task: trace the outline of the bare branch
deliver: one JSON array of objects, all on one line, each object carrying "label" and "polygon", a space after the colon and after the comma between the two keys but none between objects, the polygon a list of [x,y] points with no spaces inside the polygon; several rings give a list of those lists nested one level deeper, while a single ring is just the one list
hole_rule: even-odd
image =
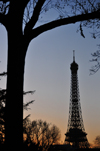
[{"label": "bare branch", "polygon": [[96,19],[100,18],[100,11],[96,11],[96,12],[89,13],[87,14],[83,14],[75,16],[65,18],[57,20],[52,21],[46,24],[40,26],[34,29],[28,33],[27,32],[27,36],[26,34],[28,40],[31,41],[31,40],[39,35],[44,32],[48,30],[51,30],[52,29],[60,26],[69,24],[74,23],[81,21],[90,20],[90,19],[94,19],[98,18]]},{"label": "bare branch", "polygon": [[23,92],[23,95],[25,95],[29,93],[34,94],[35,93],[35,89],[34,91],[31,91]]},{"label": "bare branch", "polygon": [[7,74],[7,72],[2,72],[4,73],[0,73],[0,76],[6,76]]},{"label": "bare branch", "polygon": [[30,114],[24,118],[23,121],[23,123],[26,119],[27,121],[27,119],[30,115]]},{"label": "bare branch", "polygon": [[[100,50],[97,50],[97,51],[91,54],[93,58],[93,59],[89,61],[91,62],[96,62],[96,64],[95,65],[91,67],[90,71],[90,75],[92,75],[96,73],[100,68]],[[99,44],[98,47],[100,47]]]},{"label": "bare branch", "polygon": [[25,104],[23,104],[23,109],[27,110],[31,108],[27,108],[30,104],[34,102],[36,100],[33,100]]},{"label": "bare branch", "polygon": [[81,35],[84,39],[85,37],[83,33],[82,25],[80,23],[80,29]]},{"label": "bare branch", "polygon": [[38,1],[34,9],[33,15],[32,16],[30,20],[26,25],[25,30],[24,28],[24,33],[28,32],[28,31],[32,30],[32,29],[36,23],[39,17],[41,9],[43,5],[46,0],[38,0]]},{"label": "bare branch", "polygon": [[9,9],[9,5],[11,4],[7,1],[0,1],[0,23],[2,23],[6,28],[7,24],[7,16]]}]

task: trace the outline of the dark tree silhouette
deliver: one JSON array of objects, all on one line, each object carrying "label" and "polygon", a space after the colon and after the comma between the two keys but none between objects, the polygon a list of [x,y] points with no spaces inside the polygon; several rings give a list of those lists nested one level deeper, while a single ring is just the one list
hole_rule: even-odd
[{"label": "dark tree silhouette", "polygon": [[99,50],[98,50],[92,54],[91,53],[92,57],[92,60],[89,61],[94,62],[97,63],[91,67],[90,71],[90,75],[93,75],[94,74],[100,69],[100,45],[98,45],[99,49]]},{"label": "dark tree silhouette", "polygon": [[5,138],[5,102],[6,100],[5,95],[6,91],[2,89],[0,91],[0,145],[4,144]]},{"label": "dark tree silhouette", "polygon": [[36,120],[31,122],[29,119],[29,118],[24,122],[23,123],[23,132],[27,135],[27,139],[26,141],[28,146],[29,144],[32,149],[32,144],[34,148],[34,146],[38,149],[36,150],[47,151],[53,144],[54,146],[54,144],[59,142],[61,136],[59,128],[57,126],[50,124],[45,121],[40,120],[36,121]]},{"label": "dark tree silhouette", "polygon": [[[6,96],[7,90],[5,89],[1,89],[0,92],[0,146],[1,144],[3,148],[2,148],[3,150],[4,146],[3,144],[5,143],[5,114],[6,116],[5,111],[6,100]],[[27,107],[35,101],[33,100],[26,103],[23,103],[23,110],[26,110],[31,109]],[[28,92],[23,92],[23,95],[30,94],[31,93],[32,94],[36,91],[26,91]],[[0,76],[7,76],[7,72],[2,72],[4,73],[0,73]],[[27,120],[30,115],[30,114],[26,116],[23,120],[23,122],[27,121]]]},{"label": "dark tree silhouette", "polygon": [[[8,52],[7,73],[7,91],[6,112],[6,147],[11,150],[13,150],[16,145],[16,150],[18,150],[18,148],[22,147],[23,141],[23,91],[24,77],[24,73],[25,59],[28,46],[31,40],[35,38],[45,31],[50,30],[59,26],[74,23],[81,21],[81,22],[86,20],[90,21],[92,19],[99,19],[100,17],[100,9],[98,0],[95,0],[95,6],[96,6],[94,10],[94,4],[93,6],[94,1],[90,0],[84,1],[86,0],[78,0],[74,1],[70,0],[37,0],[4,0],[0,1],[0,23],[2,23],[5,27],[7,31],[8,41]],[[42,13],[46,12],[51,9],[51,10],[54,8],[58,10],[59,16],[54,20],[44,24],[37,27],[36,24],[38,21]],[[82,31],[82,26],[80,26],[81,35],[83,34]],[[70,14],[71,10],[73,10],[74,15]],[[91,9],[87,9],[90,8],[90,7],[86,7],[91,5]],[[76,2],[77,5],[74,5],[74,2]],[[66,12],[67,9],[69,13]],[[79,5],[82,4],[82,6]],[[77,2],[79,1],[80,3]]]},{"label": "dark tree silhouette", "polygon": [[100,148],[100,135],[96,136],[95,141],[94,139],[94,144],[96,148]]},{"label": "dark tree silhouette", "polygon": [[[5,89],[1,89],[0,92],[0,144],[4,144],[5,140],[5,112],[6,98],[6,90]],[[26,110],[31,109],[27,107],[35,101],[33,100],[26,103],[23,103],[23,110]],[[28,92],[23,92],[23,95],[25,95],[29,93],[33,94],[35,91],[26,91]],[[27,121],[28,117],[29,119],[30,114],[26,116],[23,120],[23,122]],[[4,75],[2,74],[0,74],[0,75]]]}]

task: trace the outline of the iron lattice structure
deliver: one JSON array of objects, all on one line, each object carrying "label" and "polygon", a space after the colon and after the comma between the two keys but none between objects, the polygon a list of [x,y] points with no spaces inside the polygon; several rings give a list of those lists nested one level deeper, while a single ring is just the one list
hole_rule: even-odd
[{"label": "iron lattice structure", "polygon": [[77,70],[78,72],[78,65],[75,61],[75,53],[73,50],[73,64],[72,62],[70,67],[71,71],[71,85],[70,96],[70,100],[69,113],[68,126],[67,131],[65,135],[66,135],[65,141],[70,143],[76,147],[79,148],[85,148],[89,147],[89,145],[86,135],[88,134],[85,131],[84,125],[83,123],[81,107],[80,100],[79,90],[78,77]]}]

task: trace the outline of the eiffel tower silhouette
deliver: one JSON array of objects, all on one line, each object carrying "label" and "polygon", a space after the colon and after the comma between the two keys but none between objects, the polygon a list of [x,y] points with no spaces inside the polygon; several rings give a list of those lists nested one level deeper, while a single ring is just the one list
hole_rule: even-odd
[{"label": "eiffel tower silhouette", "polygon": [[89,146],[89,145],[86,135],[88,134],[85,131],[85,130],[82,117],[82,113],[80,101],[79,89],[78,80],[78,75],[77,73],[78,69],[78,65],[75,61],[75,51],[73,51],[73,61],[70,66],[71,74],[71,82],[70,97],[69,114],[68,124],[67,131],[65,135],[66,136],[65,138],[65,142],[69,143],[70,144],[71,144],[77,148],[88,148]]}]

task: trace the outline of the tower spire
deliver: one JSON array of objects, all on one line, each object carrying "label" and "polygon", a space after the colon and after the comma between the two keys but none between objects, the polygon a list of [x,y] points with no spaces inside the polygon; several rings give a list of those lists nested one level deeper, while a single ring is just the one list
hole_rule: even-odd
[{"label": "tower spire", "polygon": [[75,62],[75,50],[73,50],[73,62]]}]

